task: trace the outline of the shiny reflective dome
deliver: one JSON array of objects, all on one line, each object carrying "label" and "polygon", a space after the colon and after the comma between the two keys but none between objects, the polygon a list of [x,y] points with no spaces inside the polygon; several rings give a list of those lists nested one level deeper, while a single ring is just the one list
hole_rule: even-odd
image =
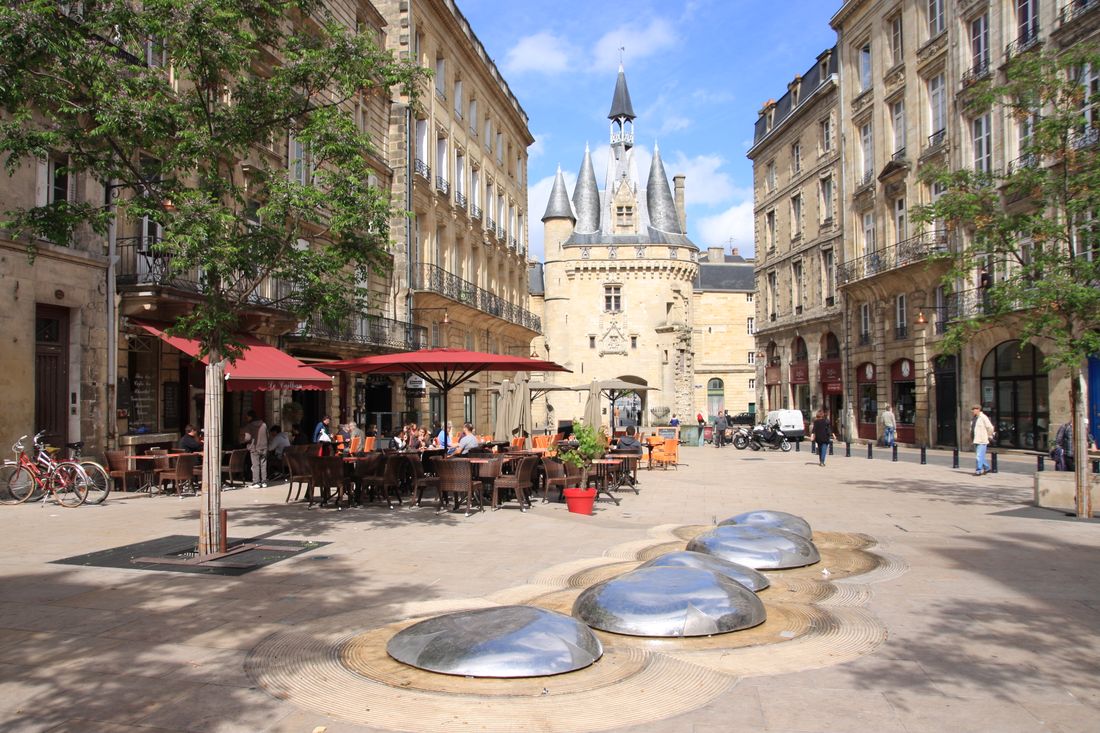
[{"label": "shiny reflective dome", "polygon": [[590,628],[570,616],[531,606],[504,606],[452,613],[418,622],[394,635],[387,644],[387,652],[394,659],[417,668],[445,674],[479,677],[507,678],[555,675],[588,667],[603,655],[603,647]]},{"label": "shiny reflective dome", "polygon": [[698,536],[688,544],[687,550],[711,555],[758,570],[781,569],[805,566],[819,562],[820,558],[817,548],[810,540],[782,529],[747,525],[724,525]]},{"label": "shiny reflective dome", "polygon": [[655,637],[701,636],[729,632],[752,627],[764,622],[766,613],[762,602],[751,590],[726,576],[698,568],[669,566],[640,568],[597,584],[583,591],[573,605],[573,615],[595,628],[625,635]]},{"label": "shiny reflective dome", "polygon": [[652,559],[644,563],[639,567],[691,567],[710,571],[720,574],[737,582],[755,592],[765,589],[771,584],[766,576],[747,566],[727,561],[715,556],[689,551],[679,551],[665,554]]},{"label": "shiny reflective dome", "polygon": [[812,541],[812,530],[808,522],[801,517],[786,512],[770,510],[758,510],[740,514],[721,521],[718,526],[739,525],[774,527],[792,532]]}]

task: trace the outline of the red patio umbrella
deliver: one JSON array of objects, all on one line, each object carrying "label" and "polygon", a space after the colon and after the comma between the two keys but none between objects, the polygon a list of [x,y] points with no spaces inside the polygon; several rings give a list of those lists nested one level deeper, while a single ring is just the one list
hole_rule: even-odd
[{"label": "red patio umbrella", "polygon": [[449,348],[436,348],[406,352],[369,356],[353,359],[311,364],[312,368],[350,371],[374,374],[392,374],[409,373],[417,375],[441,391],[443,398],[443,426],[446,433],[447,415],[447,396],[450,390],[480,373],[493,371],[504,372],[527,371],[541,372],[556,371],[570,372],[566,368],[553,362],[523,357],[480,352]]}]

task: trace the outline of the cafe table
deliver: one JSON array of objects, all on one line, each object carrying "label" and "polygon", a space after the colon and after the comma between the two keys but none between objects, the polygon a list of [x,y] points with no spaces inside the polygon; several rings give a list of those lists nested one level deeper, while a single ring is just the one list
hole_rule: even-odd
[{"label": "cafe table", "polygon": [[609,477],[615,473],[614,467],[621,465],[622,461],[618,459],[613,459],[604,458],[592,460],[592,465],[596,466],[597,471],[596,478],[597,500],[601,494],[606,496],[613,501],[616,505],[620,504],[619,499],[613,495],[608,487],[608,483]]}]

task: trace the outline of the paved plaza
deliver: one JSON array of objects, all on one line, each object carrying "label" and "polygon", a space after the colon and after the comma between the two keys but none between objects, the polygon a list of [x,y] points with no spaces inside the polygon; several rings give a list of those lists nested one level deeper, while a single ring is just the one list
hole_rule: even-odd
[{"label": "paved plaza", "polygon": [[[367,632],[425,612],[516,597],[553,567],[576,567],[672,536],[672,529],[706,524],[750,509],[771,508],[800,514],[819,532],[868,535],[895,572],[859,588],[863,613],[884,633],[857,653],[802,660],[777,645],[720,682],[683,664],[682,678],[666,690],[634,688],[630,695],[610,684],[602,694],[608,705],[646,710],[661,695],[692,695],[711,682],[720,686],[698,706],[664,713],[658,705],[621,731],[670,733],[864,731],[883,733],[1090,731],[1100,730],[1100,526],[1030,506],[1033,458],[1001,458],[1014,469],[976,478],[965,454],[962,468],[835,455],[823,470],[809,452],[770,453],[683,447],[678,470],[641,472],[641,494],[623,493],[620,507],[601,501],[593,517],[569,514],[563,504],[540,504],[524,515],[515,505],[473,516],[371,506],[339,511],[284,504],[286,485],[224,492],[232,536],[329,543],[239,577],[54,564],[57,559],[197,530],[198,498],[121,496],[100,507],[0,506],[0,733],[161,731],[302,733],[421,729],[413,716],[403,725],[376,727],[350,721],[388,719],[335,677],[315,676],[286,657],[287,689],[273,687],[279,656],[275,639]],[[550,706],[542,720],[507,721],[510,703],[480,709],[460,693],[437,692],[432,704],[451,713],[451,730],[593,730],[571,724],[578,711]],[[511,692],[517,712],[529,690],[517,684]],[[292,694],[294,685],[317,690],[314,698]]]}]

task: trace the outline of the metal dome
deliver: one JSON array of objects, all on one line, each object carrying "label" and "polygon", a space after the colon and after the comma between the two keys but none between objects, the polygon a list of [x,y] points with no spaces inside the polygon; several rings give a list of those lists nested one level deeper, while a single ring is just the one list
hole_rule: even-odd
[{"label": "metal dome", "polygon": [[394,635],[387,644],[387,653],[396,660],[421,669],[446,674],[476,677],[510,678],[555,675],[588,667],[603,655],[602,645],[589,628],[570,616],[531,606],[504,606],[452,613],[418,622]]},{"label": "metal dome", "polygon": [[719,526],[738,525],[773,527],[792,532],[812,541],[812,530],[808,522],[801,517],[786,512],[770,510],[758,510],[740,514],[726,519],[719,523]]},{"label": "metal dome", "polygon": [[748,525],[724,525],[698,536],[687,545],[688,550],[716,556],[722,559],[751,567],[758,570],[779,569],[799,567],[819,562],[820,556],[813,542],[797,534],[781,529]]},{"label": "metal dome", "polygon": [[770,580],[766,576],[747,566],[727,561],[715,556],[691,551],[678,551],[664,554],[642,564],[639,568],[654,567],[689,567],[711,571],[729,578],[755,592],[765,589],[770,585]]},{"label": "metal dome", "polygon": [[573,605],[573,615],[595,628],[625,635],[653,637],[705,636],[753,627],[765,621],[766,613],[762,602],[753,592],[739,583],[715,572],[689,567],[648,567],[638,569],[597,584],[583,591]]}]

